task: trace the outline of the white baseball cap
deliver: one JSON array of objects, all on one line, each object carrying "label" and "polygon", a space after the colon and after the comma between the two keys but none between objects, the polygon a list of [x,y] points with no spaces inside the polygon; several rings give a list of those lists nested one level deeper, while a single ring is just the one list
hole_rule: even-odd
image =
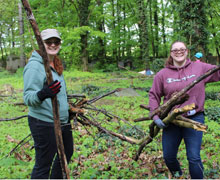
[{"label": "white baseball cap", "polygon": [[54,29],[46,29],[41,32],[41,36],[43,40],[46,40],[53,37],[57,38],[61,40],[61,38],[59,34],[58,30]]}]

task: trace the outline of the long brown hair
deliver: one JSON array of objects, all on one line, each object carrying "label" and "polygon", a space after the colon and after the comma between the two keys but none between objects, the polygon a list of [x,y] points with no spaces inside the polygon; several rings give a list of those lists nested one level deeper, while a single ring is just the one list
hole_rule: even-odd
[{"label": "long brown hair", "polygon": [[188,49],[185,42],[181,41],[177,41],[179,40],[175,41],[171,44],[170,49],[169,55],[165,63],[165,67],[171,65],[173,65],[173,58],[171,56],[171,50],[173,45],[178,42],[183,43],[185,45],[186,49]]},{"label": "long brown hair", "polygon": [[[61,59],[56,55],[54,58],[54,68],[60,76],[61,75],[62,75],[64,69],[63,66]],[[40,52],[40,50],[36,50],[37,53],[41,56],[42,56]]]}]

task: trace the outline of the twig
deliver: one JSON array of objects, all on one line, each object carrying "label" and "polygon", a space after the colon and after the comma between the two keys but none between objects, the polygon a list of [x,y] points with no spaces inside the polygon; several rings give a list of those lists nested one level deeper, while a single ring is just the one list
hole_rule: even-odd
[{"label": "twig", "polygon": [[69,94],[71,95],[67,95],[68,100],[69,99],[76,98],[86,98],[86,96],[85,95],[77,94]]},{"label": "twig", "polygon": [[[29,137],[32,135],[30,134],[24,138],[12,149],[6,157],[8,157],[21,145],[22,146],[21,144]],[[26,142],[23,144],[23,145],[26,144]],[[28,142],[30,140],[27,141]],[[31,136],[31,138],[32,138],[32,137]]]},{"label": "twig", "polygon": [[100,96],[98,96],[92,99],[87,102],[89,104],[91,104],[101,99],[102,98],[103,98],[116,92],[118,92],[122,90],[122,88],[118,88],[114,90]]},{"label": "twig", "polygon": [[0,119],[0,121],[10,121],[17,120],[23,118],[28,117],[28,115],[25,115],[21,116],[12,118],[8,119],[10,118],[2,119]]},{"label": "twig", "polygon": [[88,109],[100,112],[107,116],[111,117],[110,118],[114,117],[124,122],[137,130],[141,133],[143,134],[141,135],[145,135],[145,133],[141,130],[135,126],[134,126],[124,119],[119,117],[119,116],[113,114],[105,110],[101,109],[99,109],[93,106],[93,108],[86,107],[86,109]]}]

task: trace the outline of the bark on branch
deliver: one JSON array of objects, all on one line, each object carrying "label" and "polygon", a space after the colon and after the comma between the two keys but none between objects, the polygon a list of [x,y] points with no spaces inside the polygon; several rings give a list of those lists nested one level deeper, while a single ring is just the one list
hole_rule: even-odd
[{"label": "bark on branch", "polygon": [[[144,147],[151,142],[152,142],[154,137],[159,133],[160,129],[156,126],[153,126],[152,124],[148,127],[150,128],[150,132],[153,132],[149,134],[150,135],[144,138],[143,139],[139,148],[138,152],[137,152],[135,157],[134,160],[137,161]],[[168,125],[171,122],[175,119],[176,119],[177,116],[183,113],[193,109],[195,108],[195,104],[190,104],[192,105],[187,105],[181,108],[175,109],[165,118],[163,120],[164,124]]]}]

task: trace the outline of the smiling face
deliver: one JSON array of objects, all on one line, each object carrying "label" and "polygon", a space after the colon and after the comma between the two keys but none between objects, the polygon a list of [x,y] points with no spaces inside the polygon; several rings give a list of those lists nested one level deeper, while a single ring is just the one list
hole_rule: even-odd
[{"label": "smiling face", "polygon": [[184,43],[180,42],[176,42],[172,45],[171,50],[171,58],[172,56],[174,66],[180,67],[184,66],[185,63],[187,58],[188,52],[187,48]]},{"label": "smiling face", "polygon": [[60,39],[53,37],[48,39],[47,38],[44,42],[44,46],[45,44],[46,51],[49,56],[54,56],[58,54],[56,53],[58,53],[60,49],[60,45],[61,43]]}]

